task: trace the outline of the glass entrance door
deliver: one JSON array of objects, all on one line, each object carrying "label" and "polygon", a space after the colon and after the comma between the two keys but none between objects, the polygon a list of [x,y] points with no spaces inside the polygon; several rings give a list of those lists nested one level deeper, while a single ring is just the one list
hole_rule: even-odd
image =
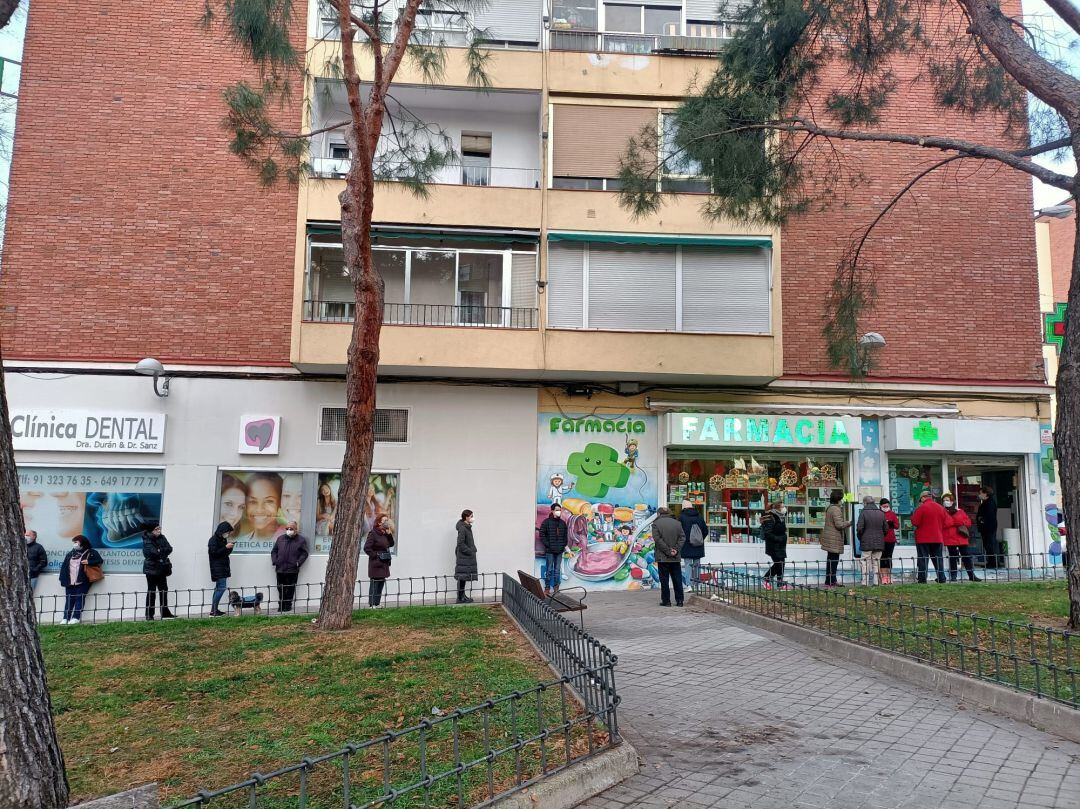
[{"label": "glass entrance door", "polygon": [[[983,561],[987,550],[987,538],[982,536],[977,517],[982,502],[979,496],[984,487],[988,490],[990,508],[996,517],[996,538],[1000,553],[1015,554],[1024,553],[1025,538],[1020,534],[1018,543],[1014,530],[1024,525],[1022,511],[1024,498],[1020,496],[1021,489],[1022,467],[1017,459],[973,458],[950,460],[948,467],[949,484],[956,495],[958,506],[966,512],[971,519],[973,528],[970,545],[977,562]],[[1001,544],[1006,543],[1011,537],[1012,541],[1007,548]]]}]

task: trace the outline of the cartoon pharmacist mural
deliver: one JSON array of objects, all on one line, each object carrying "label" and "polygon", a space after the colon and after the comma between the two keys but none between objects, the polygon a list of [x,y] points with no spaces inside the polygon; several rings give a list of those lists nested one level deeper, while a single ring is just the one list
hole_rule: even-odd
[{"label": "cartoon pharmacist mural", "polygon": [[[645,590],[659,585],[650,528],[657,507],[658,489],[658,422],[655,416],[642,415],[618,416],[552,413],[540,413],[539,422],[536,527],[548,516],[552,503],[561,503],[568,528],[569,546],[562,560],[562,586],[585,586],[589,588]],[[543,548],[536,533],[537,576],[544,578]]]}]

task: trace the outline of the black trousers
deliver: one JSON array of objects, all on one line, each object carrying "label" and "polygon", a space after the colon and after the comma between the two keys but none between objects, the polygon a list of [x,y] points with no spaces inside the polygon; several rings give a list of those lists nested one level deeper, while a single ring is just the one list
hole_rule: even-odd
[{"label": "black trousers", "polygon": [[896,546],[896,542],[886,542],[881,556],[880,569],[884,570],[891,569],[894,550]]},{"label": "black trousers", "polygon": [[775,578],[778,581],[782,581],[785,564],[784,560],[779,561],[774,561],[765,576],[766,580]]},{"label": "black trousers", "polygon": [[153,575],[147,574],[146,614],[148,618],[152,618],[155,613],[155,604],[156,598],[160,598],[161,611],[163,617],[171,614],[168,605],[168,593],[167,576],[163,575]]},{"label": "black trousers", "polygon": [[371,579],[369,586],[369,606],[379,606],[381,602],[381,598],[385,584],[385,579]]},{"label": "black trousers", "polygon": [[933,561],[937,581],[943,583],[947,580],[944,571],[942,543],[916,543],[917,557],[917,583],[926,583],[929,559]]},{"label": "black trousers", "polygon": [[667,605],[671,603],[670,598],[669,579],[674,591],[676,605],[682,606],[684,599],[681,565],[680,561],[660,562],[658,566],[661,588],[661,604]]},{"label": "black trousers", "polygon": [[840,557],[840,553],[827,552],[825,585],[834,585],[838,583],[837,573]]},{"label": "black trousers", "polygon": [[298,579],[299,569],[293,569],[288,571],[277,571],[277,586],[279,601],[279,611],[284,612],[292,611],[296,583]]},{"label": "black trousers", "polygon": [[1000,544],[997,538],[996,529],[988,536],[983,536],[983,545],[985,553],[985,568],[997,568],[1003,566],[1003,562],[1000,552]]},{"label": "black trousers", "polygon": [[958,562],[961,562],[967,574],[968,578],[973,580],[975,577],[973,561],[968,545],[961,546],[946,546],[949,558],[948,563],[950,580],[956,581],[958,576]]}]

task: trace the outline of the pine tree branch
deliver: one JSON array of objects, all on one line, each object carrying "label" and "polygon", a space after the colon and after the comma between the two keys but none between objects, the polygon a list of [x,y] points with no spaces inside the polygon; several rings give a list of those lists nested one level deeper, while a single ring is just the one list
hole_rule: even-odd
[{"label": "pine tree branch", "polygon": [[1080,35],[1080,7],[1078,7],[1070,0],[1045,0],[1046,4],[1071,28]]},{"label": "pine tree branch", "polygon": [[18,8],[20,0],[0,0],[0,29],[4,29]]}]

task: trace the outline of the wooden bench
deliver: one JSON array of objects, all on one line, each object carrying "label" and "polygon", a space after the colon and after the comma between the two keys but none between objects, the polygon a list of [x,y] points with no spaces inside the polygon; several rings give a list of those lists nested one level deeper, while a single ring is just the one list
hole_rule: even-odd
[{"label": "wooden bench", "polygon": [[[588,592],[583,588],[578,587],[568,588],[574,590],[581,590],[581,598],[575,598],[567,594],[562,590],[557,591],[550,596],[546,595],[542,582],[535,577],[519,569],[518,574],[519,581],[524,588],[556,612],[583,612],[587,607],[584,602]],[[583,627],[583,615],[579,616]]]}]

